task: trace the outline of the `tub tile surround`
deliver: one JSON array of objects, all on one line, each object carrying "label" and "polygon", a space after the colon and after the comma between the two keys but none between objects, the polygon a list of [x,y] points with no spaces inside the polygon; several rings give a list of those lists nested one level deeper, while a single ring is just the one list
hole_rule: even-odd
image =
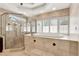
[{"label": "tub tile surround", "polygon": [[[78,50],[79,50],[79,47],[78,46],[79,46],[79,40],[78,40],[78,37],[77,38],[75,37],[75,38],[71,37],[71,40],[70,37],[67,37],[67,39],[53,38],[53,37],[48,37],[48,38],[44,36],[41,37],[40,35],[36,35],[36,36],[25,35],[25,50],[27,54],[29,49],[30,52],[29,53],[31,55],[31,52],[33,54],[33,53],[37,55],[41,55],[42,56],[42,55],[48,55],[51,56],[52,55],[52,56],[78,56],[79,55],[79,51]],[[53,43],[57,44],[54,46]],[[36,42],[33,41],[36,40]],[[75,41],[75,39],[77,40]],[[27,43],[27,42],[29,42]],[[72,36],[72,35],[71,35]]]},{"label": "tub tile surround", "polygon": [[[53,38],[63,40],[75,41],[79,41],[79,34],[73,34],[67,35],[59,34],[55,33],[57,34],[47,33],[38,33],[31,35],[34,37],[48,38]],[[30,35],[32,34],[27,34],[24,36],[32,36]]]}]

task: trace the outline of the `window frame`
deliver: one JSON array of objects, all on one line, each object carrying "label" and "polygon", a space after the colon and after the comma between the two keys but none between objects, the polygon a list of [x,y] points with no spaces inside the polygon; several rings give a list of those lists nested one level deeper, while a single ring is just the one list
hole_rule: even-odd
[{"label": "window frame", "polygon": [[[35,33],[52,33],[50,30],[51,30],[50,26],[51,26],[50,22],[52,21],[50,20],[56,19],[57,21],[57,26],[56,24],[57,28],[57,34],[62,34],[69,35],[70,33],[70,21],[69,16],[62,16],[58,17],[52,17],[44,19],[40,19],[34,20],[35,22]],[[68,20],[67,28],[68,26],[67,33],[60,33],[61,29],[60,31],[60,22],[59,24],[60,20],[61,19],[63,18],[61,17],[68,17],[67,21]],[[46,21],[48,20],[48,28],[49,28],[48,32],[44,32],[43,29],[44,28],[43,25],[43,21],[47,20]],[[37,22],[38,23],[39,20],[41,23],[40,27],[41,25],[40,29],[41,27],[41,32],[38,32],[37,26],[38,26]],[[30,26],[30,33],[34,33],[32,31],[32,22],[33,21],[29,22]],[[26,28],[27,28],[27,27],[26,26]],[[26,31],[27,33],[27,30]],[[53,34],[54,34],[55,33],[53,33]]]},{"label": "window frame", "polygon": [[[71,26],[69,24],[70,23],[69,16],[54,17],[47,19],[46,20],[49,20],[49,32],[43,32],[43,20],[41,19],[40,21],[42,21],[42,28],[41,28],[42,29],[42,33],[52,33],[52,32],[50,32],[50,22],[52,20],[52,18],[54,19],[57,19],[57,32],[58,34],[65,34],[65,35],[69,35],[70,34],[70,31],[69,30],[70,30],[70,27],[69,26]],[[62,18],[62,17],[68,17],[68,24],[67,24],[68,29],[67,30],[68,32],[67,33],[60,33],[60,23],[59,22],[60,22],[60,18]],[[39,21],[37,20],[37,21]],[[45,20],[45,19],[44,20]]]}]

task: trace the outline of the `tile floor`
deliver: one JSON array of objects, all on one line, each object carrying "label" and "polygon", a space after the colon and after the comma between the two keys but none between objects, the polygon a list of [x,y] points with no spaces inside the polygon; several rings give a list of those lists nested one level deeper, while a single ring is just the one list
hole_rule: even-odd
[{"label": "tile floor", "polygon": [[23,51],[16,51],[12,52],[4,52],[0,53],[0,56],[26,56],[24,55],[29,56]]},{"label": "tile floor", "polygon": [[29,51],[31,52],[23,50],[17,51],[7,51],[0,53],[0,56],[47,56],[45,55],[49,56],[53,56],[53,55],[47,52],[37,49],[32,49],[34,50]]}]

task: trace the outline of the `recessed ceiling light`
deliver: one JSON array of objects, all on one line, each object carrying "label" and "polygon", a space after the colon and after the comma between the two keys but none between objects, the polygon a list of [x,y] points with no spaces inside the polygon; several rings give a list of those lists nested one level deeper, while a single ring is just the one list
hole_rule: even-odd
[{"label": "recessed ceiling light", "polygon": [[20,3],[20,5],[23,5],[23,3]]},{"label": "recessed ceiling light", "polygon": [[56,10],[56,8],[52,8],[52,10]]}]

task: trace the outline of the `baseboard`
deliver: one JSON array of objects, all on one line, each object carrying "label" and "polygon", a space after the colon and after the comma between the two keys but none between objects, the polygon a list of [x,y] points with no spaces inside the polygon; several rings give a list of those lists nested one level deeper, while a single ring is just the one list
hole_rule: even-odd
[{"label": "baseboard", "polygon": [[3,52],[14,52],[24,50],[24,47],[19,47],[21,48],[17,48],[7,49],[3,50]]}]

